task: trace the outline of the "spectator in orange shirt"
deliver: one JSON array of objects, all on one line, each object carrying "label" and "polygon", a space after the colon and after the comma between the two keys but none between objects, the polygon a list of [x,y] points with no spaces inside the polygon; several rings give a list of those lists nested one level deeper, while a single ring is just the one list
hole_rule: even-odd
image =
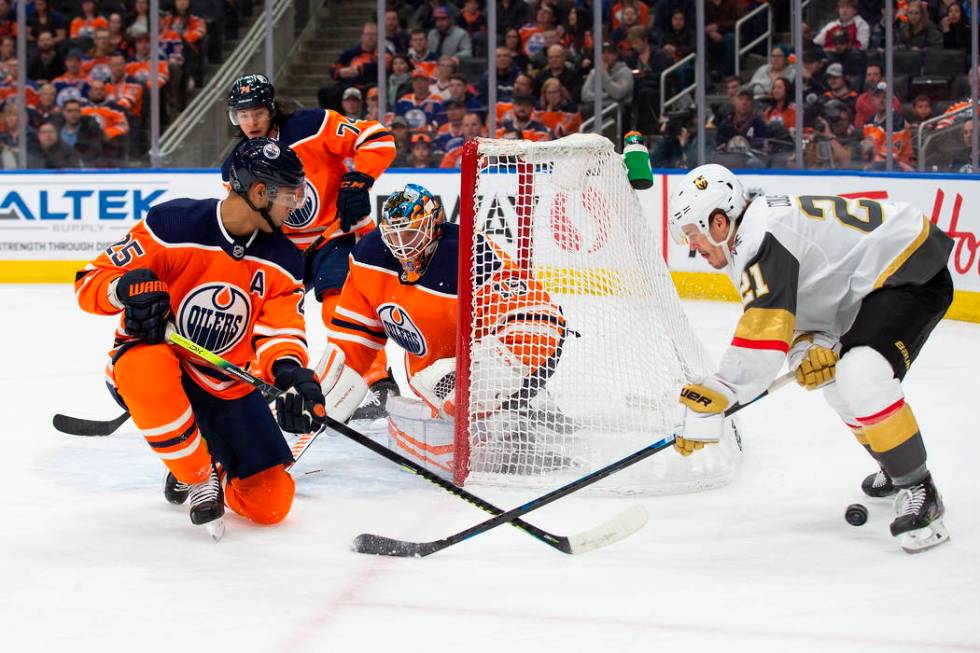
[{"label": "spectator in orange shirt", "polygon": [[764,110],[762,118],[769,129],[771,138],[779,138],[780,127],[791,135],[795,133],[796,115],[796,105],[792,101],[795,92],[793,82],[785,78],[779,77],[773,81],[770,94],[772,104]]},{"label": "spectator in orange shirt", "polygon": [[515,93],[513,100],[514,105],[511,116],[504,120],[497,131],[497,138],[503,137],[508,130],[515,130],[521,133],[525,140],[540,141],[552,140],[552,134],[544,124],[534,118],[534,99],[531,94]]},{"label": "spectator in orange shirt", "polygon": [[431,139],[425,134],[420,133],[412,136],[412,142],[409,160],[409,167],[414,168],[429,168],[433,167]]},{"label": "spectator in orange shirt", "polygon": [[541,3],[536,13],[536,22],[527,24],[519,29],[522,50],[530,59],[544,49],[544,42],[543,31],[556,29],[557,17],[554,8],[549,5]]},{"label": "spectator in orange shirt", "polygon": [[94,47],[90,53],[82,58],[81,70],[83,75],[93,80],[97,79],[104,81],[110,76],[109,65],[109,57],[113,50],[111,44],[110,33],[108,29],[98,29],[95,33],[95,43]]},{"label": "spectator in orange shirt", "polygon": [[550,129],[555,138],[560,138],[569,134],[578,132],[582,122],[582,117],[577,104],[573,101],[569,92],[558,78],[552,77],[545,81],[541,88],[537,117],[540,122]]},{"label": "spectator in orange shirt", "polygon": [[96,30],[109,28],[108,20],[99,13],[95,0],[82,0],[81,5],[81,15],[72,20],[70,26],[70,35],[72,39],[81,38],[94,38]]},{"label": "spectator in orange shirt", "polygon": [[452,148],[444,155],[440,164],[439,168],[460,168],[463,148],[466,142],[483,135],[484,127],[479,115],[476,113],[469,113],[464,116],[462,123],[462,130],[463,142]]},{"label": "spectator in orange shirt", "polygon": [[109,62],[110,76],[106,83],[106,91],[129,116],[132,124],[142,124],[142,115],[143,85],[136,79],[127,75],[126,70],[126,61],[124,55],[120,52],[115,52],[110,57]]},{"label": "spectator in orange shirt", "polygon": [[[175,78],[175,87],[179,95],[178,104],[182,107],[186,105],[186,92],[197,86],[203,86],[203,69],[207,30],[205,20],[190,13],[190,0],[174,0],[173,10],[162,18],[160,23],[161,33],[161,44],[170,57],[171,67],[171,76]],[[178,67],[182,72],[182,79],[177,81],[175,72]]]}]

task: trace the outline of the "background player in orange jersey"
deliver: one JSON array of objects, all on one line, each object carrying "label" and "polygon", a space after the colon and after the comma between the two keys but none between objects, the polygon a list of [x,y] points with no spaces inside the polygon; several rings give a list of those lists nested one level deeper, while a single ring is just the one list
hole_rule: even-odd
[{"label": "background player in orange jersey", "polygon": [[[328,348],[317,368],[326,398],[327,414],[340,421],[348,418],[368,389],[363,378],[376,354],[390,338],[404,349],[406,368],[411,388],[430,408],[434,418],[451,419],[454,413],[458,257],[459,253],[458,225],[445,223],[444,208],[426,188],[409,183],[404,190],[391,195],[384,205],[378,228],[359,241],[351,256],[350,273],[331,323]],[[478,405],[469,408],[486,416],[525,405],[538,393],[553,372],[567,332],[563,313],[540,285],[488,239],[478,233],[474,235],[475,259],[482,261],[482,276],[476,279],[473,323],[475,331],[471,376],[477,384],[481,378],[494,380],[492,392],[482,393]]]},{"label": "background player in orange jersey", "polygon": [[[340,292],[348,273],[348,257],[357,239],[373,229],[369,191],[375,180],[388,168],[396,154],[394,139],[384,126],[373,120],[351,120],[331,110],[307,109],[290,112],[275,100],[275,88],[263,74],[248,74],[238,78],[232,86],[228,101],[229,115],[232,123],[240,127],[244,141],[259,137],[273,137],[292,147],[303,162],[307,188],[305,202],[290,214],[283,226],[283,232],[306,256],[305,284],[320,302],[323,322],[329,327]],[[375,410],[362,410],[357,418],[379,417],[388,393],[397,393],[397,386],[387,369],[387,361],[381,349],[366,376],[374,394],[371,404]],[[223,180],[228,181],[229,158],[222,167]]]},{"label": "background player in orange jersey", "polygon": [[[305,195],[301,160],[287,146],[263,137],[236,150],[230,170],[231,191],[224,200],[175,200],[155,206],[144,220],[77,274],[75,285],[80,307],[95,314],[123,314],[107,371],[114,394],[125,405],[152,449],[170,470],[165,494],[172,503],[182,503],[189,497],[191,522],[206,525],[215,539],[221,536],[225,500],[235,512],[261,524],[281,522],[291,507],[295,484],[284,468],[293,460],[279,429],[302,433],[322,423],[323,396],[312,370],[306,368],[308,358],[303,319],[302,256],[281,232],[280,226]],[[174,350],[164,340],[169,323],[183,336],[241,366],[251,363],[254,373],[273,380],[286,393],[277,399],[277,418],[273,417],[264,397],[256,390]]]}]

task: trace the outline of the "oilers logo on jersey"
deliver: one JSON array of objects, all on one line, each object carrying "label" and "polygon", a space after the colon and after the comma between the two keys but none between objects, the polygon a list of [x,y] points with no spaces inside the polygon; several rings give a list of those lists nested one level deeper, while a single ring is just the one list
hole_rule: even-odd
[{"label": "oilers logo on jersey", "polygon": [[306,188],[304,201],[303,205],[292,211],[284,222],[290,227],[299,229],[310,225],[319,212],[320,206],[320,200],[318,192],[308,177],[305,181]]},{"label": "oilers logo on jersey", "polygon": [[220,354],[233,348],[242,338],[250,321],[251,313],[251,304],[246,293],[236,286],[223,283],[209,283],[195,288],[189,292],[181,304],[177,316],[177,324],[181,333],[199,345]]},{"label": "oilers logo on jersey", "polygon": [[377,314],[386,334],[407,352],[416,356],[424,356],[428,349],[425,339],[421,332],[404,309],[396,304],[387,303],[380,306],[377,310]]}]

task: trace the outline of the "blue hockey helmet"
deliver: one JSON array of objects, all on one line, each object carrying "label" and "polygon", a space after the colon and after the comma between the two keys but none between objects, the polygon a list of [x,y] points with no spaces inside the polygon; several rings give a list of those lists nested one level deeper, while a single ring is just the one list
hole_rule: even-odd
[{"label": "blue hockey helmet", "polygon": [[420,278],[437,245],[445,215],[441,202],[427,189],[417,184],[407,184],[403,190],[390,195],[384,203],[379,221],[379,228],[382,241],[401,264],[407,281],[414,282]]},{"label": "blue hockey helmet", "polygon": [[265,75],[256,73],[239,76],[232,85],[227,103],[229,115],[232,125],[239,125],[237,114],[239,110],[261,107],[267,107],[271,117],[275,112],[275,90],[273,85]]},{"label": "blue hockey helmet", "polygon": [[281,204],[290,208],[296,208],[302,205],[305,197],[305,176],[302,162],[292,149],[285,144],[270,138],[257,138],[243,141],[233,152],[229,178],[230,184],[233,191],[248,200],[248,193],[254,183],[261,182],[267,185],[267,193],[272,203]]}]

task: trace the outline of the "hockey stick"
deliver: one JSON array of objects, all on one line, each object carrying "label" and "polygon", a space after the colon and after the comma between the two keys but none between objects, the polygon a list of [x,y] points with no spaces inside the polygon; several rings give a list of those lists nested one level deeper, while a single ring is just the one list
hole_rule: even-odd
[{"label": "hockey stick", "polygon": [[[589,530],[569,536],[556,535],[516,518],[509,523],[520,530],[566,554],[581,554],[623,539],[641,528],[647,521],[646,510],[635,506]],[[382,445],[344,424],[328,417],[327,428],[350,439],[452,494],[493,515],[502,515],[504,511],[481,498],[431,472],[417,463]],[[373,550],[361,548],[362,538],[375,538],[379,536],[361,535],[354,540],[353,550],[363,553],[380,553]]]},{"label": "hockey stick", "polygon": [[[582,553],[617,541],[633,533],[646,523],[646,512],[641,508],[635,507],[588,531],[571,536],[555,535],[533,525],[514,518],[508,520],[517,528],[560,551],[570,554]],[[402,456],[377,443],[350,427],[327,416],[324,426],[356,442],[457,496],[486,511],[496,515],[504,514],[501,509],[436,475],[413,461]],[[175,332],[168,332],[168,341],[197,355],[210,364],[231,376],[251,385],[266,393],[270,392],[279,393],[277,389],[263,382],[246,371]]]},{"label": "hockey stick", "polygon": [[[269,399],[281,393],[279,389],[262,381],[227,361],[178,334],[175,330],[167,328],[168,341],[196,354],[212,365],[241,380],[257,388]],[[113,420],[90,420],[58,414],[53,417],[53,425],[59,432],[79,436],[109,436],[131,417],[127,411]],[[302,434],[289,446],[294,461],[286,469],[290,469],[309,448],[322,430]],[[231,371],[229,367],[234,368],[238,373]]]},{"label": "hockey stick", "polygon": [[108,436],[115,432],[119,427],[129,419],[130,415],[128,411],[111,420],[92,420],[60,414],[53,415],[53,425],[56,430],[66,434],[78,436]]},{"label": "hockey stick", "polygon": [[[504,523],[510,522],[532,511],[540,508],[596,482],[672,446],[676,437],[672,435],[651,444],[615,462],[495,517],[445,538],[429,542],[411,542],[370,534],[361,534],[355,539],[354,548],[357,552],[400,557],[424,557],[492,529]],[[768,389],[746,404],[737,404],[725,411],[724,416],[728,417],[768,395],[791,381],[795,375],[793,371],[776,379]]]}]

